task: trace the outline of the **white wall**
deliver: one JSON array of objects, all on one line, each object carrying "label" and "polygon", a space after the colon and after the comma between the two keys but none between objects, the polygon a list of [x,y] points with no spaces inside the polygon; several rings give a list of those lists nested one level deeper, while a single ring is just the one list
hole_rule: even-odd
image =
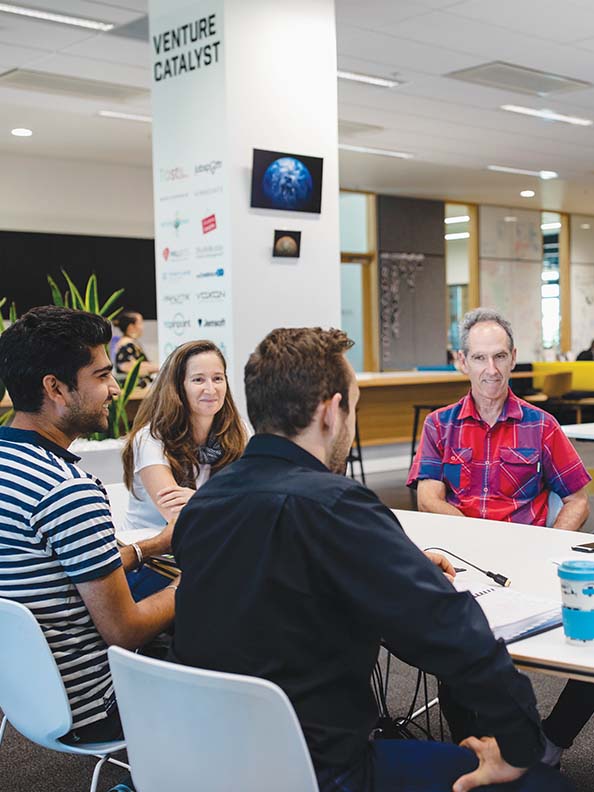
[{"label": "white wall", "polygon": [[5,230],[151,238],[154,234],[153,223],[152,169],[99,163],[29,157],[0,154],[0,229]]}]

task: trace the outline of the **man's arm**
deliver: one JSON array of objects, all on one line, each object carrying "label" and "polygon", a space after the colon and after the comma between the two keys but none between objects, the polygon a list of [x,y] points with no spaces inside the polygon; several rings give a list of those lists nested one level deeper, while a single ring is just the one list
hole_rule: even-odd
[{"label": "man's arm", "polygon": [[[143,560],[170,552],[171,550],[171,538],[177,515],[175,515],[161,532],[153,537],[136,543],[142,554]],[[126,573],[139,567],[136,551],[132,545],[120,546],[120,554],[123,566]]]},{"label": "man's arm", "polygon": [[440,514],[463,516],[462,512],[457,508],[446,501],[446,485],[441,481],[430,479],[423,479],[418,481],[417,488],[417,506],[419,511]]},{"label": "man's arm", "polygon": [[170,625],[174,616],[175,590],[169,587],[137,603],[133,600],[123,569],[120,567],[106,576],[82,583],[75,584],[99,633],[107,645],[116,645],[133,650],[143,645]]},{"label": "man's arm", "polygon": [[554,523],[553,528],[570,531],[577,531],[585,522],[589,515],[589,501],[585,487],[576,492],[563,498],[563,505]]}]

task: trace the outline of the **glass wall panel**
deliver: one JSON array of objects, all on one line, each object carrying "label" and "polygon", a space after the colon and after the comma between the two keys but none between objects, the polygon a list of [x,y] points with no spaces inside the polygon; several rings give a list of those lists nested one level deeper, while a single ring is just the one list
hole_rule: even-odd
[{"label": "glass wall panel", "polygon": [[353,253],[367,253],[369,249],[369,243],[367,233],[367,195],[362,193],[341,192],[339,204],[340,236],[341,251]]},{"label": "glass wall panel", "polygon": [[365,265],[361,262],[341,263],[341,327],[356,344],[345,354],[356,371],[364,371],[364,350],[363,307],[363,274],[362,269]]},{"label": "glass wall panel", "polygon": [[468,303],[470,219],[467,206],[458,204],[446,204],[445,209],[444,227],[446,262],[446,278],[448,293],[448,347],[454,351],[459,348],[459,323],[468,309]]}]

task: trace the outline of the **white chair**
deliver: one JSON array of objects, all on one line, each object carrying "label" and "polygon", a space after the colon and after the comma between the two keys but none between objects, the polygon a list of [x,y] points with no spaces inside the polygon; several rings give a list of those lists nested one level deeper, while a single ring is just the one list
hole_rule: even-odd
[{"label": "white chair", "polygon": [[556,519],[563,506],[563,502],[561,498],[558,494],[551,490],[548,496],[548,510],[546,522],[546,527],[553,527]]},{"label": "white chair", "polygon": [[39,625],[32,613],[23,604],[0,598],[0,706],[5,713],[0,728],[0,744],[4,735],[7,721],[26,738],[46,748],[65,753],[91,755],[99,759],[93,773],[90,792],[96,792],[100,771],[107,760],[129,770],[129,765],[114,759],[109,755],[126,748],[124,740],[71,746],[61,743],[58,738],[68,733],[72,727],[72,714],[63,682],[50,649]]},{"label": "white chair", "polygon": [[114,527],[117,535],[125,527],[125,516],[127,511],[129,498],[129,492],[124,483],[114,483],[105,485],[110,504]]},{"label": "white chair", "polygon": [[273,683],[257,678],[203,670],[143,657],[117,647],[109,647],[109,657],[135,786],[139,792],[162,792],[166,790],[217,792],[319,792],[311,760],[300,726],[290,701],[282,690]]}]

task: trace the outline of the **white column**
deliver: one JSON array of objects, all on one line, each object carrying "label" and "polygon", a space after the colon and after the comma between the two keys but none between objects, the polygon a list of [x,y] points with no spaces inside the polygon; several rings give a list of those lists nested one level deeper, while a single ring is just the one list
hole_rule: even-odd
[{"label": "white column", "polygon": [[[153,82],[153,148],[157,292],[160,359],[180,343],[197,338],[209,338],[222,346],[227,357],[232,388],[243,410],[243,368],[251,350],[273,327],[307,325],[340,326],[336,58],[333,0],[201,0],[189,4],[183,0],[151,0],[150,12]],[[250,208],[251,177],[253,148],[324,158],[321,214]],[[273,258],[274,229],[301,231],[301,258]]]}]

